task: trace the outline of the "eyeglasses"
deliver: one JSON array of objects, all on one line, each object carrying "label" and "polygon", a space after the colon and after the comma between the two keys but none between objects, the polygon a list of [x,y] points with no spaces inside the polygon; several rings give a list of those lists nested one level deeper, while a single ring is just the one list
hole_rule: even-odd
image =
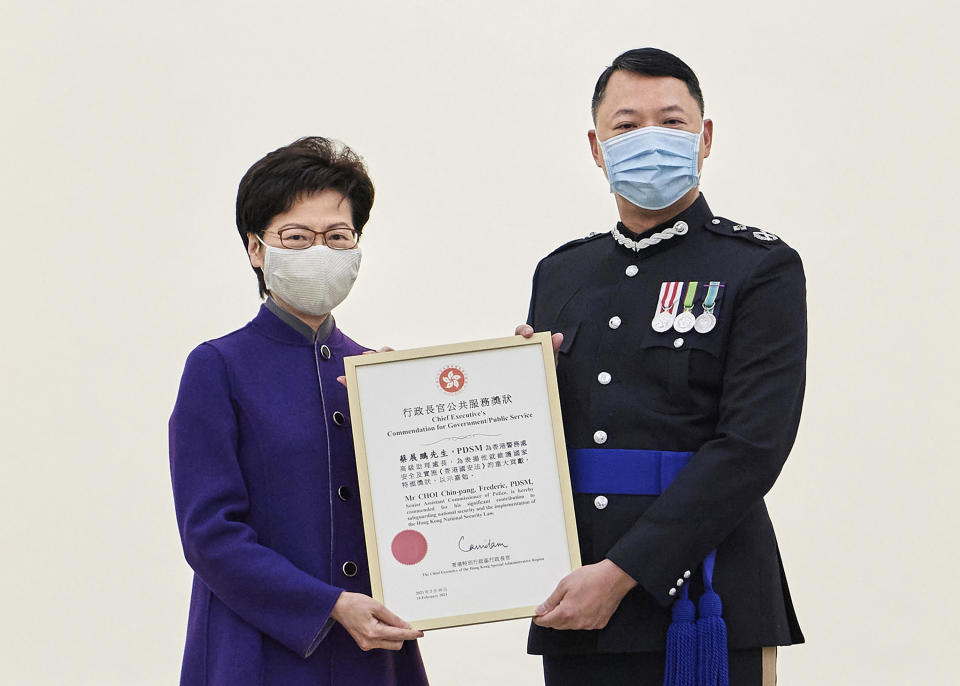
[{"label": "eyeglasses", "polygon": [[343,250],[356,248],[360,236],[356,230],[347,228],[337,228],[322,232],[318,232],[302,227],[291,227],[282,230],[278,233],[282,246],[289,249],[300,250],[312,247],[315,243],[318,235],[320,236],[323,244],[332,249]]}]

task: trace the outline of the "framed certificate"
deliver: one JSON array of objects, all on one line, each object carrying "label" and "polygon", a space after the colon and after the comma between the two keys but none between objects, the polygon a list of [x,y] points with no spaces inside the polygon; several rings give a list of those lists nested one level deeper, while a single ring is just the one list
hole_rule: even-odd
[{"label": "framed certificate", "polygon": [[418,629],[431,629],[534,616],[536,606],[548,597],[560,579],[581,565],[550,334],[538,333],[531,338],[513,337],[345,358],[345,364],[367,550],[373,596]]}]

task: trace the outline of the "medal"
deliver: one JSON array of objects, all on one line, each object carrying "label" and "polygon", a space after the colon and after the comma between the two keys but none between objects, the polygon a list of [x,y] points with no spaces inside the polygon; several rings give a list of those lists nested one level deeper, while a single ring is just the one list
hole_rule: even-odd
[{"label": "medal", "polygon": [[673,315],[669,312],[661,312],[652,320],[652,328],[659,333],[663,333],[670,329],[673,319]]},{"label": "medal", "polygon": [[684,311],[674,320],[673,327],[678,333],[685,333],[690,331],[696,324],[696,317],[689,311]]},{"label": "medal", "polygon": [[707,295],[703,303],[703,313],[696,318],[694,326],[695,330],[699,333],[704,334],[708,333],[714,329],[717,321],[713,312],[715,308],[719,290],[722,285],[719,281],[711,281],[708,287]]},{"label": "medal", "polygon": [[716,324],[716,318],[711,312],[704,312],[696,318],[694,326],[696,331],[699,333],[704,334],[708,333],[713,330]]},{"label": "medal", "polygon": [[683,303],[683,312],[677,316],[673,323],[673,328],[680,333],[685,333],[690,331],[695,326],[696,318],[692,313],[693,306],[698,284],[697,280],[688,283],[685,299]]},{"label": "medal", "polygon": [[683,282],[663,282],[661,288],[660,294],[655,315],[651,323],[654,330],[660,333],[668,331],[672,326],[679,304],[679,298]]}]

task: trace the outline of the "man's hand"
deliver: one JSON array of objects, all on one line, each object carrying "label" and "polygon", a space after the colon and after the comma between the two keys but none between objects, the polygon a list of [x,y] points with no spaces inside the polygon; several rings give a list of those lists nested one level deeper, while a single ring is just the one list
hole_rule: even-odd
[{"label": "man's hand", "polygon": [[584,566],[565,577],[546,601],[538,607],[533,622],[540,626],[565,630],[592,630],[604,628],[626,593],[638,583],[610,560],[605,559],[598,563]]},{"label": "man's hand", "polygon": [[[375,351],[369,350],[362,353],[363,355],[379,353],[388,352],[395,350],[390,347],[385,346]],[[346,376],[338,376],[337,381],[346,387]]]},{"label": "man's hand", "polygon": [[[535,330],[529,324],[523,324],[516,327],[515,331],[515,335],[523,336],[525,338],[531,338]],[[553,333],[551,339],[555,360],[556,361],[559,349],[562,344],[564,337],[562,333]]]},{"label": "man's hand", "polygon": [[380,649],[399,650],[405,640],[412,640],[423,636],[423,632],[414,630],[404,621],[374,599],[366,595],[344,591],[338,599],[330,615],[344,627],[362,650]]}]

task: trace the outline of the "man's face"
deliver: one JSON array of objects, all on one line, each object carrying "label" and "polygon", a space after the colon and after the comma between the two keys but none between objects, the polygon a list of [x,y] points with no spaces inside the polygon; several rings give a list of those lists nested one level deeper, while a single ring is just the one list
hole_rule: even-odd
[{"label": "man's face", "polygon": [[703,137],[699,153],[698,170],[709,153],[712,141],[712,121],[703,119],[697,102],[689,92],[685,83],[677,78],[640,75],[619,69],[611,75],[602,100],[597,108],[595,130],[588,133],[592,153],[597,165],[605,170],[603,158],[598,142],[642,127],[653,126],[678,129],[699,134],[703,125]]}]

